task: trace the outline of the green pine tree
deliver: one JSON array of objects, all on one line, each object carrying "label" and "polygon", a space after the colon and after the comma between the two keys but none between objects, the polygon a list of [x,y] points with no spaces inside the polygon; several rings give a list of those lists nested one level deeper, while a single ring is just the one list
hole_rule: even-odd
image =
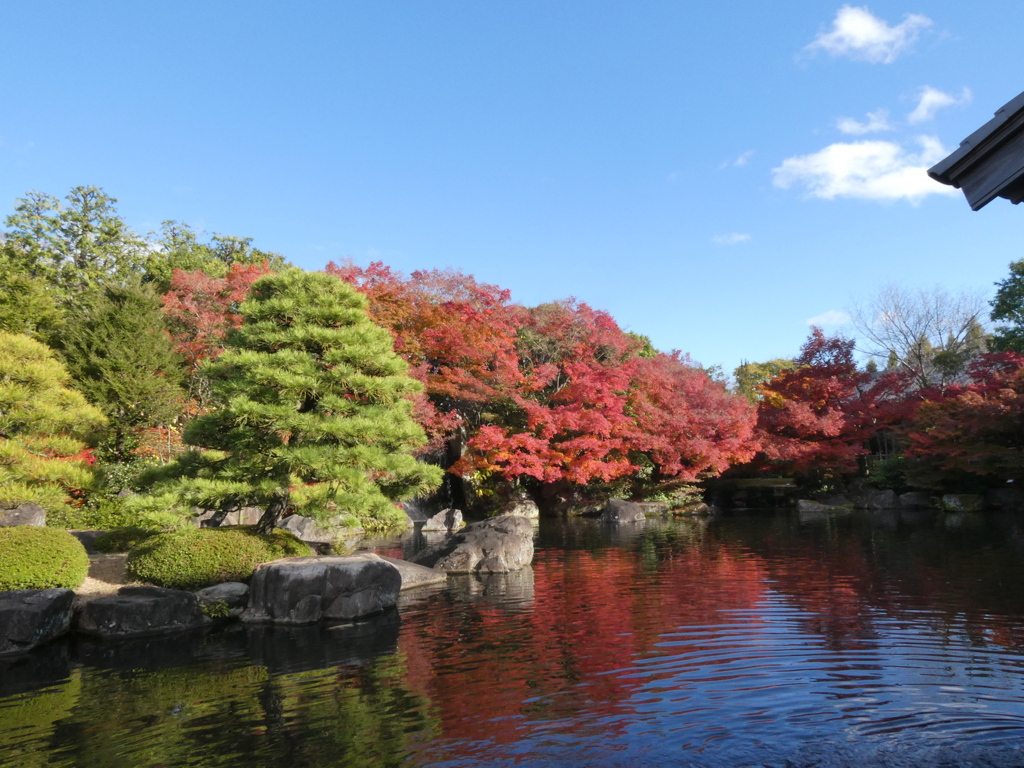
[{"label": "green pine tree", "polygon": [[442,469],[419,462],[412,453],[427,440],[412,416],[412,398],[422,386],[407,374],[407,364],[393,352],[390,334],[370,321],[365,312],[366,300],[346,283],[329,275],[291,268],[262,278],[254,284],[249,300],[240,306],[244,324],[228,338],[227,352],[203,367],[220,407],[191,421],[184,441],[207,450],[184,455],[160,473],[157,490],[174,489],[186,504],[226,510],[242,505],[259,505],[267,508],[257,527],[267,533],[289,508],[323,520],[345,512],[373,525],[395,524],[401,520],[395,501],[431,492],[441,482]]},{"label": "green pine tree", "polygon": [[57,337],[57,346],[79,390],[108,416],[111,448],[116,459],[128,460],[130,434],[139,427],[168,424],[178,416],[183,399],[181,361],[166,333],[159,299],[152,289],[134,282],[127,285],[112,285],[91,290],[82,297],[74,321],[69,321]]},{"label": "green pine tree", "polygon": [[67,506],[67,490],[86,487],[93,481],[91,472],[84,458],[75,458],[87,447],[82,440],[92,430],[102,425],[104,418],[100,411],[87,403],[83,396],[69,387],[69,377],[50,349],[26,335],[0,332],[0,502],[34,502],[49,509]]}]

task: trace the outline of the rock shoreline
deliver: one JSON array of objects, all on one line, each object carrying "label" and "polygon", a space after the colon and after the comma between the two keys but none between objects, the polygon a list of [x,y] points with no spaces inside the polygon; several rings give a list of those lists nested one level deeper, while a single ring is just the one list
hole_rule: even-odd
[{"label": "rock shoreline", "polygon": [[113,640],[188,632],[226,621],[291,626],[330,622],[350,622],[394,610],[400,592],[445,581],[449,572],[505,573],[529,566],[533,556],[533,525],[527,518],[507,515],[468,526],[433,548],[449,554],[426,564],[385,557],[366,552],[349,555],[318,555],[280,559],[257,566],[249,583],[227,582],[193,592],[146,585],[125,585],[125,555],[91,555],[90,574],[78,594],[68,589],[22,590],[0,593],[0,657],[23,653],[69,633],[80,637]]}]

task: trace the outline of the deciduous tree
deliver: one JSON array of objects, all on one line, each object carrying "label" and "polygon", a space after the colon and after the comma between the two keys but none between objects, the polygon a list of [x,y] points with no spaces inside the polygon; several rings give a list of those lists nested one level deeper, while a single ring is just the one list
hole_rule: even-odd
[{"label": "deciduous tree", "polygon": [[892,372],[871,374],[857,369],[853,356],[855,341],[838,336],[828,337],[815,326],[795,361],[795,369],[782,371],[761,386],[763,397],[758,407],[758,427],[765,456],[777,468],[817,481],[853,474],[858,470],[858,457],[869,453],[867,443],[875,433],[899,423],[906,415],[909,406],[904,396],[908,376]]}]

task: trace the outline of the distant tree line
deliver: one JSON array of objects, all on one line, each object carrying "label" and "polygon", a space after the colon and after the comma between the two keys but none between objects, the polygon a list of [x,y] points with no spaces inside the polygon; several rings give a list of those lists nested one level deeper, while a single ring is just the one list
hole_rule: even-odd
[{"label": "distant tree line", "polygon": [[382,264],[329,263],[323,272],[304,272],[246,238],[202,234],[172,220],[144,237],[132,231],[117,212],[115,200],[96,187],[78,187],[62,200],[35,192],[16,202],[0,241],[0,481],[0,503],[39,499],[69,524],[174,523],[199,506],[223,518],[243,505],[264,507],[263,529],[290,512],[337,516],[368,526],[398,523],[397,501],[442,491],[445,502],[493,509],[523,492],[550,508],[575,508],[613,496],[686,503],[697,483],[722,474],[794,476],[809,488],[833,487],[859,477],[894,487],[955,488],[985,486],[1024,476],[1021,454],[1024,425],[1024,261],[1014,263],[991,304],[992,334],[978,297],[887,288],[853,314],[871,362],[858,368],[855,341],[814,330],[798,356],[737,367],[733,387],[680,352],[659,352],[645,336],[623,331],[610,315],[571,298],[527,308],[513,301],[508,291],[456,271],[418,271],[406,276]]}]

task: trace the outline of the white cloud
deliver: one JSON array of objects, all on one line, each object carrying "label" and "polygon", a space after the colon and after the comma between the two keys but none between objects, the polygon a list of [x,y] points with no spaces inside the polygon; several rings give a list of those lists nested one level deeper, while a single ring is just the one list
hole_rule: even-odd
[{"label": "white cloud", "polygon": [[894,129],[889,120],[889,112],[883,108],[877,111],[867,113],[867,120],[863,122],[844,117],[837,120],[837,127],[842,133],[850,135],[862,135],[873,132],[886,131]]},{"label": "white cloud", "polygon": [[806,325],[822,327],[841,325],[848,323],[851,319],[849,315],[844,312],[836,310],[830,310],[811,318],[805,321]]},{"label": "white cloud", "polygon": [[924,86],[921,90],[918,103],[914,110],[908,116],[908,122],[915,124],[933,119],[938,110],[950,106],[968,104],[973,96],[969,88],[964,88],[959,97],[944,92],[929,86]]},{"label": "white cloud", "polygon": [[873,15],[868,8],[844,5],[838,12],[830,32],[823,32],[805,49],[812,52],[821,49],[833,56],[843,56],[872,63],[891,63],[914,43],[920,31],[932,25],[932,20],[920,14],[908,14],[901,23],[893,26]]},{"label": "white cloud", "polygon": [[727,161],[720,166],[721,169],[732,167],[742,167],[746,165],[755,152],[755,150],[750,150],[743,153],[731,161]]},{"label": "white cloud", "polygon": [[834,143],[815,153],[789,158],[773,170],[775,186],[786,190],[794,186],[805,187],[809,196],[823,199],[848,198],[875,200],[907,200],[914,204],[930,194],[956,195],[958,190],[935,182],[927,176],[926,169],[948,154],[936,137],[919,136],[921,150],[918,154],[909,153],[898,142],[866,141],[850,143]]},{"label": "white cloud", "polygon": [[719,235],[712,238],[712,242],[717,245],[721,245],[726,246],[731,245],[735,245],[748,242],[752,239],[752,235],[745,233],[734,233],[736,232],[723,235]]}]

